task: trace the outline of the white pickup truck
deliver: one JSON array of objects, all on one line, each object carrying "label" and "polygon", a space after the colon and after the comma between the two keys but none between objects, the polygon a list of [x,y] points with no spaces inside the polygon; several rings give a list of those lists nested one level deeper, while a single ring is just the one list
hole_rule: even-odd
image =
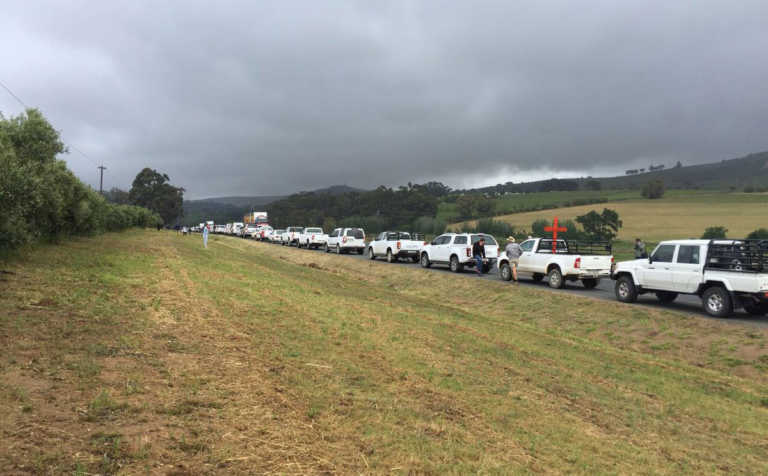
[{"label": "white pickup truck", "polygon": [[337,228],[328,235],[328,239],[324,248],[325,252],[334,251],[338,254],[344,253],[355,252],[363,254],[366,247],[364,231],[360,228]]},{"label": "white pickup truck", "polygon": [[303,227],[288,227],[281,236],[281,241],[282,245],[287,246],[291,246],[298,243],[299,234],[303,231]]},{"label": "white pickup truck", "polygon": [[282,239],[282,234],[286,231],[283,229],[275,229],[269,236],[269,241],[273,243],[281,243]]},{"label": "white pickup truck", "polygon": [[[596,287],[600,279],[610,277],[614,261],[609,244],[601,242],[597,243],[587,243],[558,239],[554,254],[552,239],[533,238],[522,242],[520,246],[522,252],[518,262],[518,272],[531,273],[533,281],[540,281],[546,276],[548,285],[553,288],[561,288],[565,286],[566,281],[575,281],[580,280],[585,288],[590,289]],[[498,259],[499,274],[502,279],[510,280],[512,276],[509,260],[505,252]]]},{"label": "white pickup truck", "polygon": [[473,245],[483,237],[485,241],[485,248],[486,260],[481,271],[486,274],[495,263],[498,257],[498,243],[491,235],[479,233],[446,233],[437,237],[430,243],[422,246],[420,252],[420,260],[421,266],[427,268],[434,264],[448,265],[450,270],[454,272],[461,272],[465,267],[472,267],[476,265],[472,251]]},{"label": "white pickup truck", "polygon": [[768,313],[768,240],[677,240],[661,242],[647,259],[640,259],[618,263],[612,277],[616,280],[615,293],[618,300],[624,302],[635,302],[639,294],[654,293],[662,303],[673,302],[679,294],[693,294],[701,297],[704,310],[712,316],[723,317],[730,315],[735,308],[742,307],[750,314],[761,315]]},{"label": "white pickup truck", "polygon": [[299,235],[297,247],[305,247],[308,249],[324,247],[327,243],[328,235],[323,232],[322,228],[316,227],[305,227]]},{"label": "white pickup truck", "polygon": [[419,262],[421,249],[424,244],[424,236],[416,233],[392,231],[386,231],[381,233],[372,241],[368,245],[368,256],[372,261],[377,257],[385,256],[388,263],[396,262],[399,258],[409,258],[415,263]]}]

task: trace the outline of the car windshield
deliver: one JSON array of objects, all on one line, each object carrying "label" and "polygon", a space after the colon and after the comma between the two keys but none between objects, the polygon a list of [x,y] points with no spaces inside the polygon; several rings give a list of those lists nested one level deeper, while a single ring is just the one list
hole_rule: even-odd
[{"label": "car windshield", "polygon": [[306,231],[306,233],[321,233],[324,231],[320,228],[307,228]]},{"label": "car windshield", "polygon": [[398,232],[398,239],[404,240],[408,240],[412,238],[411,237],[410,233],[406,232]]},{"label": "car windshield", "polygon": [[477,235],[472,235],[472,244],[476,243],[480,238],[484,238],[485,242],[485,245],[489,245],[493,246],[498,244],[497,243],[493,237],[489,235],[485,234],[475,234]]},{"label": "car windshield", "polygon": [[363,230],[359,229],[350,229],[346,231],[346,236],[349,236],[358,239],[364,239],[364,234]]}]

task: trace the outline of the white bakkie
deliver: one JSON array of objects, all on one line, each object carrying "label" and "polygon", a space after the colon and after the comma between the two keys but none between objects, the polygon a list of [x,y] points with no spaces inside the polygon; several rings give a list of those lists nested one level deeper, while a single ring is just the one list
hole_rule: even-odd
[{"label": "white bakkie", "polygon": [[639,294],[654,293],[662,303],[673,302],[679,294],[692,294],[700,297],[705,311],[712,316],[723,317],[730,315],[735,308],[742,307],[750,314],[761,315],[768,313],[768,240],[677,240],[661,242],[647,259],[638,259],[618,263],[612,277],[616,280],[615,293],[618,300],[624,302],[635,302]]},{"label": "white bakkie", "polygon": [[299,235],[297,247],[306,247],[307,249],[324,247],[326,244],[329,236],[323,232],[322,228],[316,227],[305,227]]},{"label": "white bakkie", "polygon": [[324,248],[326,252],[333,251],[339,254],[343,253],[356,252],[362,255],[366,247],[364,231],[360,228],[336,228],[328,235],[328,239]]},{"label": "white bakkie", "polygon": [[303,231],[303,227],[288,227],[283,233],[281,237],[281,241],[282,245],[291,246],[298,243],[299,234]]},{"label": "white bakkie", "polygon": [[378,257],[386,257],[387,261],[391,263],[396,261],[400,258],[409,258],[414,262],[418,262],[420,250],[424,243],[424,239],[422,235],[396,231],[386,231],[381,233],[372,241],[368,245],[368,257],[372,260]]},{"label": "white bakkie", "polygon": [[[614,262],[610,246],[602,243],[581,243],[560,239],[556,241],[556,250],[553,254],[553,239],[532,238],[520,243],[521,254],[519,258],[518,272],[532,273],[533,281],[539,281],[546,276],[548,285],[553,288],[562,288],[566,281],[573,281],[580,280],[585,288],[591,289],[597,286],[600,279],[609,277]],[[509,260],[503,252],[498,261],[499,273],[502,279],[510,280],[512,276]]]},{"label": "white bakkie", "polygon": [[465,267],[472,267],[477,266],[473,257],[473,246],[480,238],[484,238],[486,260],[481,271],[486,274],[495,263],[498,256],[498,244],[491,235],[480,233],[446,233],[437,237],[430,243],[422,246],[420,252],[420,260],[421,266],[426,268],[434,264],[447,264],[452,272],[461,272]]}]

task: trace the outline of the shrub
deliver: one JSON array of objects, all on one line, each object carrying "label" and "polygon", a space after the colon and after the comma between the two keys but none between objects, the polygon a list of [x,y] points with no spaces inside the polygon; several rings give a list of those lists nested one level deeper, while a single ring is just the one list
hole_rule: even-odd
[{"label": "shrub", "polygon": [[24,114],[7,120],[0,114],[0,203],[2,207],[0,218],[0,251],[7,251],[36,240],[57,240],[68,235],[81,235],[120,230],[132,226],[153,226],[160,221],[158,216],[143,208],[110,204],[100,195],[81,182],[56,156],[65,151],[57,133],[38,111],[31,109]]},{"label": "shrub", "polygon": [[704,239],[725,239],[728,231],[725,227],[721,226],[714,226],[706,228],[701,238]]},{"label": "shrub", "polygon": [[665,190],[665,186],[663,180],[653,180],[644,185],[642,189],[641,193],[644,198],[653,199],[658,199],[664,196]]}]

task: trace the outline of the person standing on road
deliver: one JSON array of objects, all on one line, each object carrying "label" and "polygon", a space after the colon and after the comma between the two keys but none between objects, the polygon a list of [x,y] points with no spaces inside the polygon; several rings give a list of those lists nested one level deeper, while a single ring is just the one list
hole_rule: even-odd
[{"label": "person standing on road", "polygon": [[475,259],[477,275],[482,277],[483,271],[483,265],[486,258],[484,246],[485,241],[482,235],[477,242],[473,244],[472,250],[474,259]]},{"label": "person standing on road", "polygon": [[638,259],[646,258],[647,256],[645,243],[639,238],[636,238],[635,242],[634,249],[635,258]]},{"label": "person standing on road", "polygon": [[208,225],[205,225],[203,229],[202,233],[204,248],[207,248],[208,238],[209,236]]},{"label": "person standing on road", "polygon": [[516,243],[515,237],[509,236],[507,240],[508,242],[505,248],[505,250],[512,272],[514,282],[518,284],[518,279],[517,270],[519,262],[519,259],[522,253],[519,244]]}]

